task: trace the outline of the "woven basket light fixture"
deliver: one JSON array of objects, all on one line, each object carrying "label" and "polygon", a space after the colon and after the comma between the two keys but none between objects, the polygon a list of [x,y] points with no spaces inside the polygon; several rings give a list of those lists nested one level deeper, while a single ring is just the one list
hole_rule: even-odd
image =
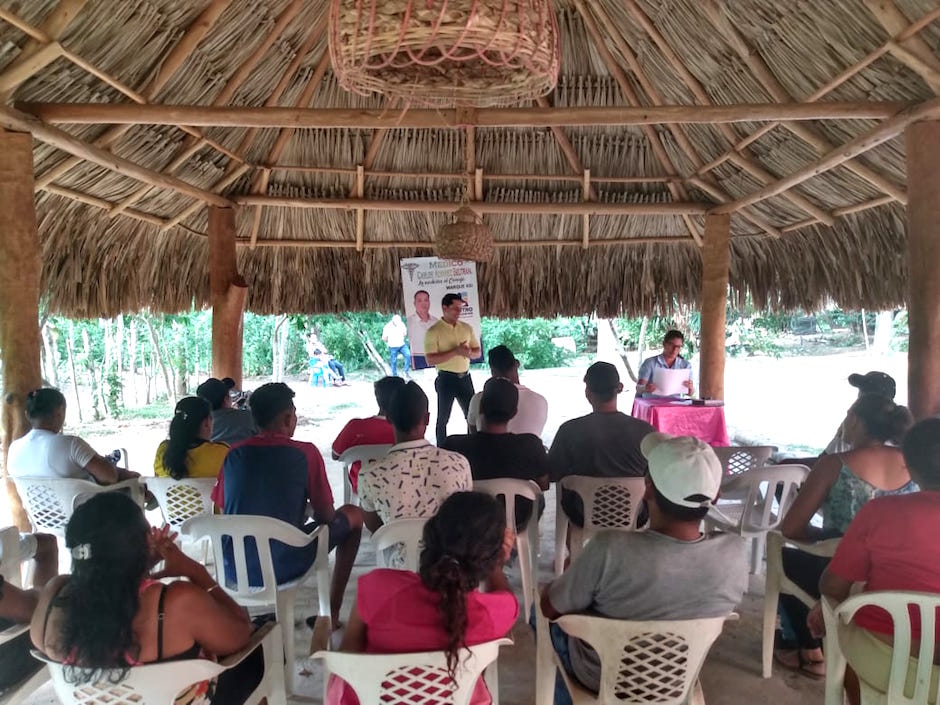
[{"label": "woven basket light fixture", "polygon": [[559,33],[552,0],[330,0],[329,44],[334,73],[345,89],[361,95],[380,94],[412,104],[434,107],[511,105],[552,92],[557,82],[560,60]]},{"label": "woven basket light fixture", "polygon": [[489,261],[492,257],[494,249],[493,236],[490,228],[483,223],[479,215],[468,206],[464,204],[454,214],[454,222],[448,223],[441,227],[435,239],[435,254],[442,259],[450,259],[471,260],[481,262]]}]

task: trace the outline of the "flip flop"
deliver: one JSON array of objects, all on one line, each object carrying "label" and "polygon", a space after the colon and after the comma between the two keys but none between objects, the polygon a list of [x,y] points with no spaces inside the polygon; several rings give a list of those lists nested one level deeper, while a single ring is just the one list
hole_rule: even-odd
[{"label": "flip flop", "polygon": [[798,649],[779,649],[774,651],[773,658],[775,662],[787,670],[796,671],[800,671],[803,664]]},{"label": "flip flop", "polygon": [[808,660],[801,660],[800,668],[798,669],[800,674],[818,680],[826,679],[826,668],[824,660],[816,660],[812,661]]}]

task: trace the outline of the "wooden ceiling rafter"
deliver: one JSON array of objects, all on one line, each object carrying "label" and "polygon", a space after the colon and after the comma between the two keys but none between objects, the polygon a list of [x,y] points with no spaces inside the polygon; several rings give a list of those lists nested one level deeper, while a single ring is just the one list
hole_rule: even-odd
[{"label": "wooden ceiling rafter", "polygon": [[[612,19],[602,6],[598,5],[594,8],[598,13],[603,25],[610,28],[609,35],[654,106],[662,106],[665,102],[662,95],[649,79],[639,62],[636,55],[621,32],[615,31]],[[666,127],[670,130],[679,146],[696,169],[702,166],[704,160],[691,142],[682,126],[672,123],[666,123]],[[782,233],[758,213],[753,213],[743,209],[740,213],[742,217],[772,236],[779,237]],[[708,187],[703,190],[720,204],[734,199],[710,176],[699,179]]]},{"label": "wooden ceiling rafter", "polygon": [[[724,12],[722,0],[700,0],[704,14],[748,67],[755,78],[773,99],[781,103],[793,102],[794,98],[781,83],[758,51],[729,20]],[[843,166],[868,183],[879,192],[891,195],[900,202],[906,203],[906,195],[903,190],[872,168],[854,160],[847,160]],[[820,155],[828,153],[835,147],[815,126],[798,123],[784,122],[783,126],[814,149]]]},{"label": "wooden ceiling rafter", "polygon": [[[594,43],[595,48],[609,72],[615,79],[628,103],[634,107],[640,107],[641,103],[634,89],[606,46],[594,19],[585,6],[583,0],[574,0],[575,6],[583,20],[586,28]],[[649,142],[655,157],[666,175],[681,177],[654,128],[645,124],[641,129]],[[668,189],[674,201],[681,201],[689,199],[683,182],[669,182]],[[699,247],[702,247],[702,235],[693,221],[686,215],[682,216],[690,235]]]},{"label": "wooden ceiling rafter", "polygon": [[[934,94],[940,94],[940,60],[922,38],[915,34],[901,39],[891,39],[886,43],[888,51],[903,63],[921,76]],[[893,0],[863,0],[865,6],[891,36],[901,35],[911,24],[909,18],[899,9]]]},{"label": "wooden ceiling rafter", "polygon": [[[156,75],[141,92],[142,102],[149,102],[165,85],[208,32],[232,0],[212,0],[182,35],[167,55]],[[63,176],[83,161],[73,156],[64,160],[36,179],[35,189],[40,190]],[[96,147],[108,147],[129,131],[130,126],[119,125],[112,127],[91,143]]]},{"label": "wooden ceiling rafter", "polygon": [[[226,105],[290,23],[299,12],[302,6],[301,0],[294,0],[280,15],[271,29],[227,81],[211,105]],[[195,137],[190,133],[167,166],[162,169],[165,173],[174,173],[207,144],[207,138],[201,133]],[[122,200],[110,213],[112,217],[118,214],[144,196],[150,189],[144,186]],[[231,159],[243,163],[249,163],[245,154],[241,149],[226,155]]]}]

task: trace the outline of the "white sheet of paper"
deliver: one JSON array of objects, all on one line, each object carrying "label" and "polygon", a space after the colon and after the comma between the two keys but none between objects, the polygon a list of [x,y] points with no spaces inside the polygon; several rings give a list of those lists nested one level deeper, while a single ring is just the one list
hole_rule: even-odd
[{"label": "white sheet of paper", "polygon": [[657,367],[653,369],[652,382],[656,387],[654,394],[661,396],[674,396],[687,393],[688,390],[684,383],[691,378],[691,369],[672,369]]}]

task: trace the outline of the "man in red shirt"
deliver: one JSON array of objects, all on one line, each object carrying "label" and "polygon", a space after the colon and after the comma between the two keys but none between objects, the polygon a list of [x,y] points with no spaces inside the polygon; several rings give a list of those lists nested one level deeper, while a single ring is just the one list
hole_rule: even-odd
[{"label": "man in red shirt", "polygon": [[[369,418],[354,418],[346,424],[332,444],[332,458],[337,461],[344,451],[357,446],[389,444],[395,444],[393,427],[387,419],[387,409],[394,394],[405,385],[404,379],[396,376],[386,376],[374,383],[374,391],[379,413]],[[361,463],[357,461],[350,466],[349,475],[350,483],[354,492],[358,492],[358,479]]]},{"label": "man in red shirt", "polygon": [[[940,496],[940,418],[927,418],[914,425],[906,435],[903,444],[903,455],[912,479],[920,486],[921,492],[875,498],[862,507],[848,528],[820,581],[820,592],[838,602],[848,598],[853,583],[865,583],[865,591],[903,591],[940,593]],[[886,691],[891,664],[894,626],[885,612],[873,607],[865,607],[858,612],[840,642],[851,667],[846,673],[846,693],[853,704],[859,702],[858,677],[882,692]],[[809,627],[818,635],[824,631],[819,605],[808,616]],[[912,642],[917,643],[920,637],[920,619],[912,616]],[[912,659],[910,669],[916,669],[916,661]],[[935,665],[933,678],[938,677]]]}]

